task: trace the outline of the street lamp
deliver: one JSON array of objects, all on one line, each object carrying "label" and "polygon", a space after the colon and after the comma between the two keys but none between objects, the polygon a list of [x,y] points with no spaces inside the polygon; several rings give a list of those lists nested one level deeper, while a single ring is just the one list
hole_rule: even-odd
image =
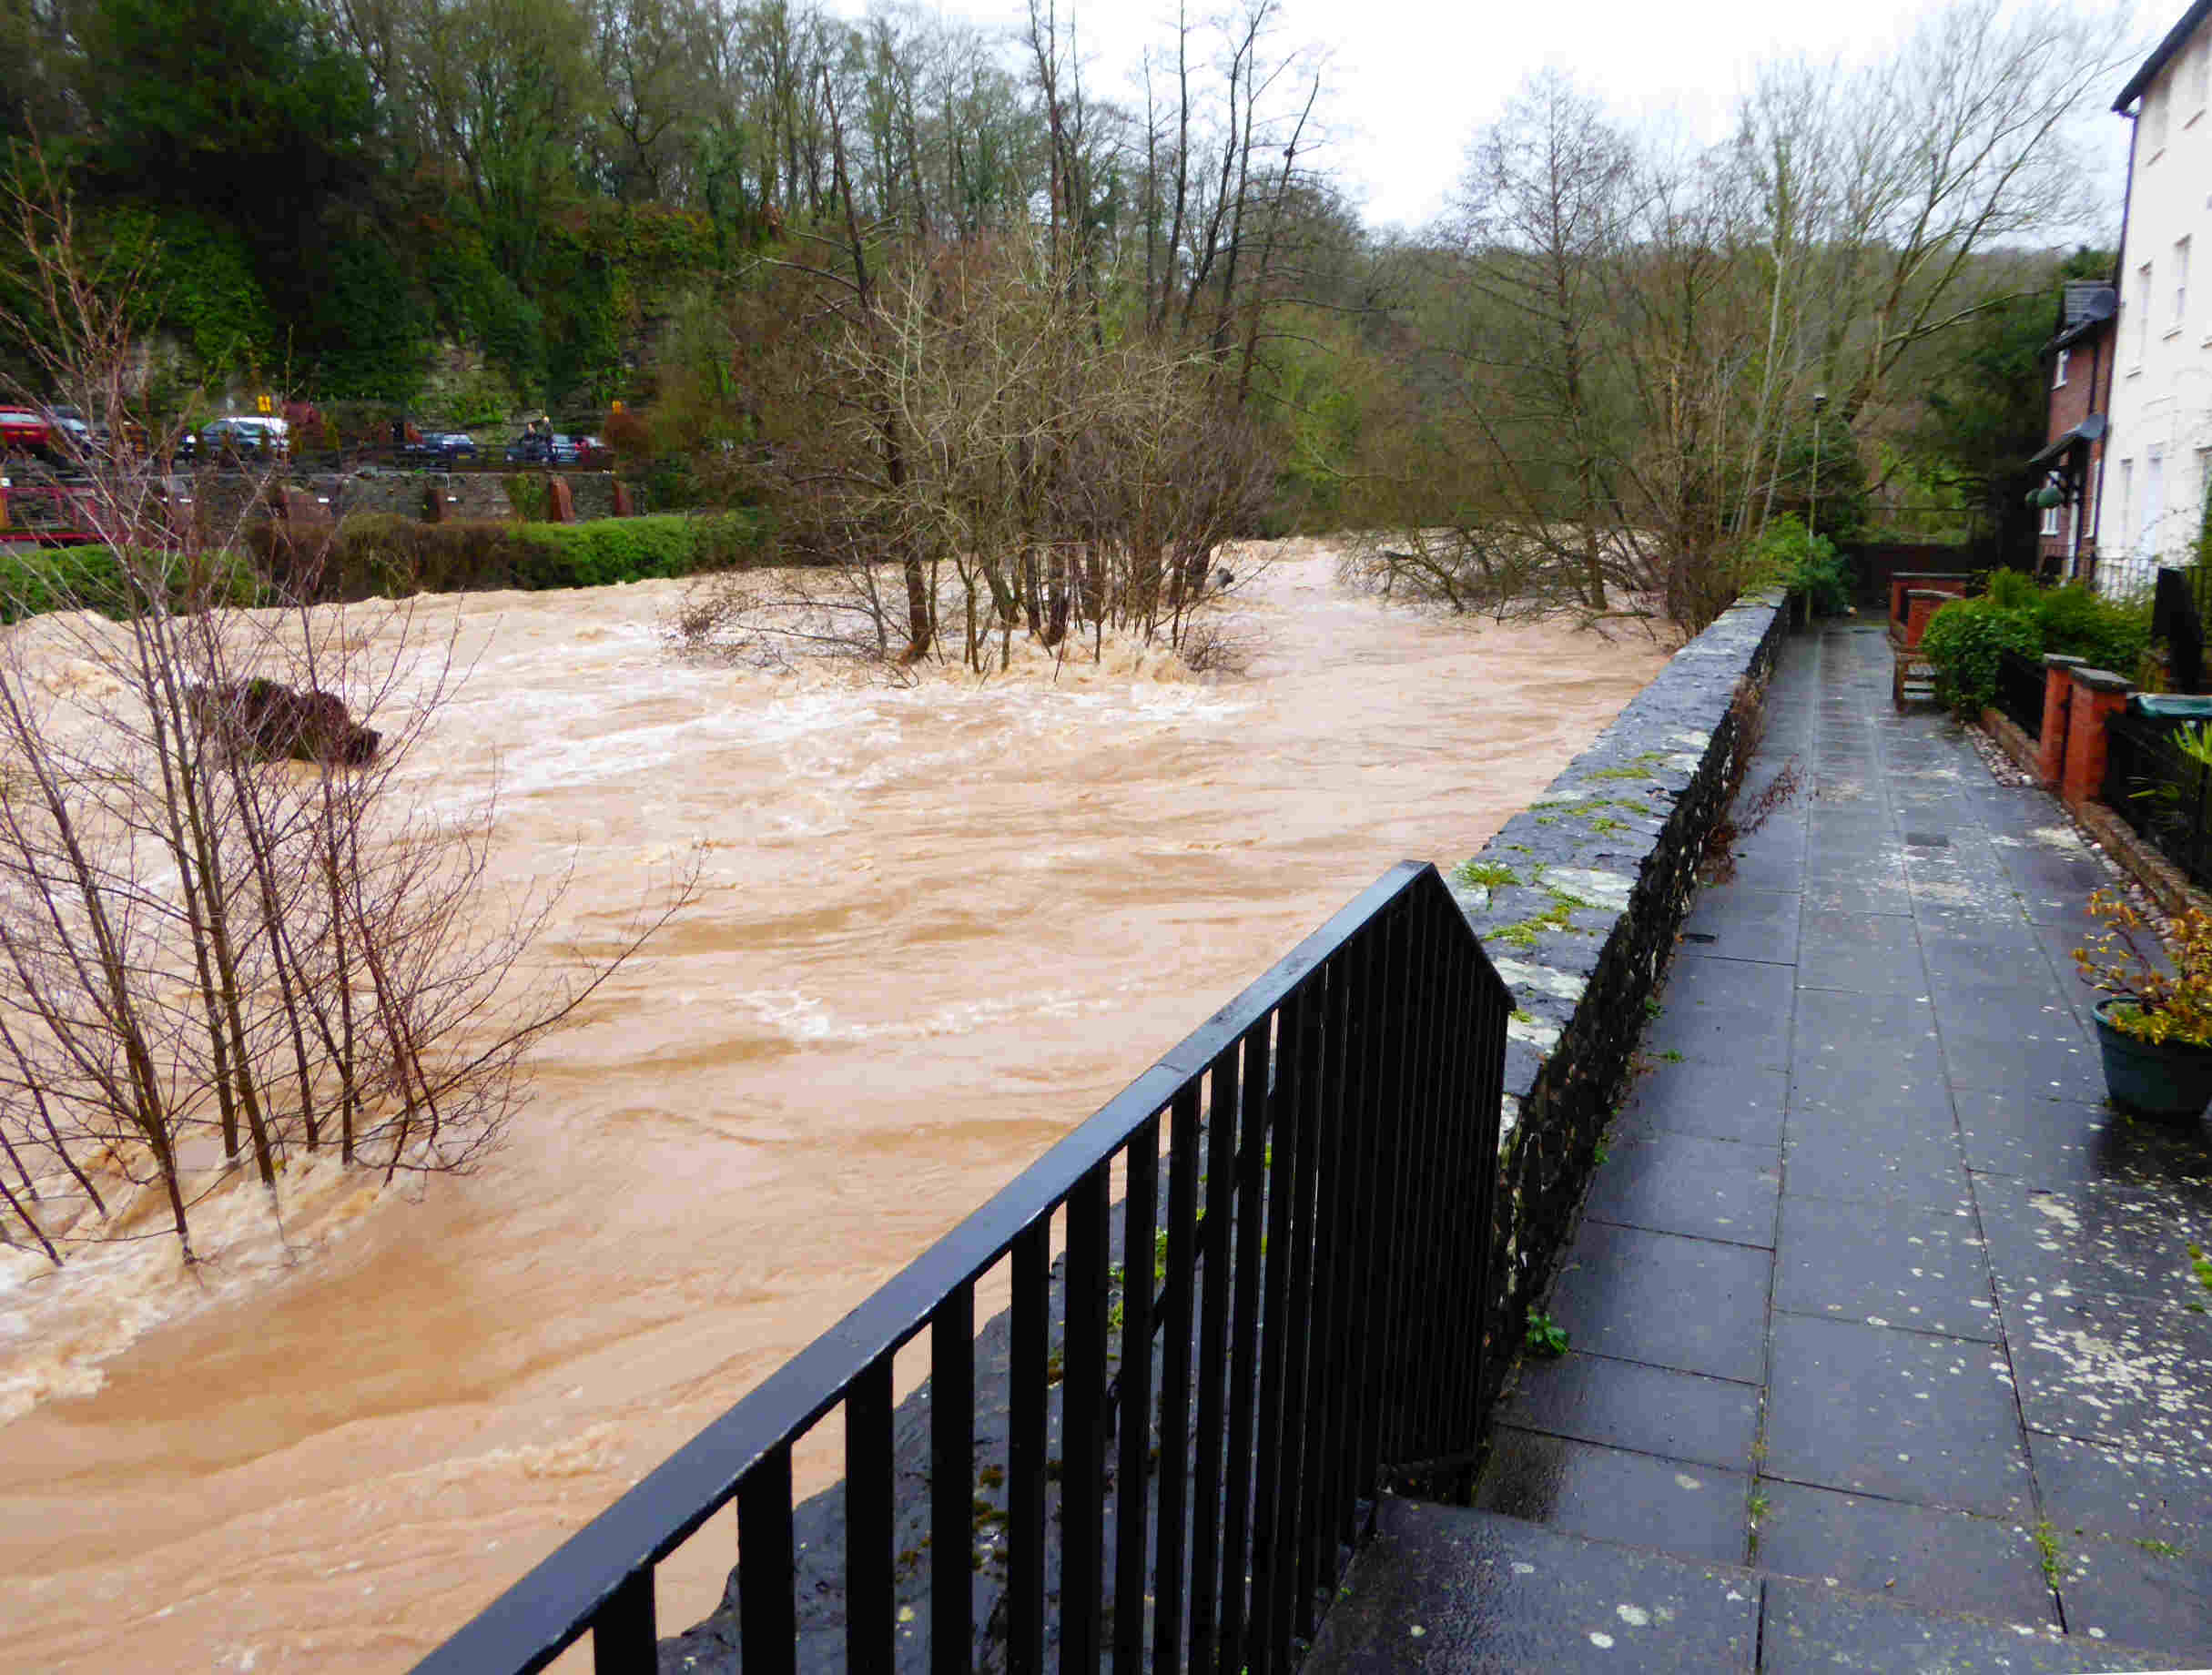
[{"label": "street lamp", "polygon": [[1821,418],[1828,399],[1824,391],[1815,391],[1811,398],[1815,419],[1815,431],[1811,483],[1807,530],[1809,540],[1817,533],[1818,480],[1820,460]]}]

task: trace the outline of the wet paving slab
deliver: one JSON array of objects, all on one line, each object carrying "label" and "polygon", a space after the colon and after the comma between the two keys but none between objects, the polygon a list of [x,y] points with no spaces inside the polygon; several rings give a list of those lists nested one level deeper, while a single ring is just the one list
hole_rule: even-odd
[{"label": "wet paving slab", "polygon": [[[1760,1619],[1752,1656],[1758,1669],[2147,1669],[2212,1660],[2212,1278],[2190,1250],[2212,1251],[2212,1126],[2148,1122],[2107,1107],[2086,990],[2070,955],[2094,929],[2085,901],[2113,878],[2047,796],[1995,784],[1957,727],[1941,716],[1892,716],[1882,637],[1834,633],[1791,644],[1775,692],[1797,719],[1771,729],[1750,778],[1761,784],[1795,757],[1805,790],[1695,902],[1644,1044],[1645,1071],[1622,1106],[1547,1306],[1571,1345],[1558,1361],[1526,1363],[1503,1404],[1478,1505],[1560,1537],[1674,1556],[1699,1579],[1740,1558]],[[1721,1611],[1700,1654],[1734,1668],[1733,1619]],[[1561,1642],[1555,1667],[1581,1667],[1588,1636]]]}]

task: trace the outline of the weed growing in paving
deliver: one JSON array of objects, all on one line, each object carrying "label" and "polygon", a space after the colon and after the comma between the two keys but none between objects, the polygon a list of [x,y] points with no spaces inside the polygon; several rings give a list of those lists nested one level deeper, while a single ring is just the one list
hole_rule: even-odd
[{"label": "weed growing in paving", "polygon": [[1530,1310],[1527,1317],[1525,1343],[1529,1354],[1544,1358],[1556,1358],[1565,1354],[1568,1346],[1568,1335],[1545,1312]]},{"label": "weed growing in paving", "polygon": [[1482,862],[1469,858],[1455,869],[1454,878],[1465,885],[1496,888],[1517,884],[1519,879],[1511,867],[1497,862]]}]

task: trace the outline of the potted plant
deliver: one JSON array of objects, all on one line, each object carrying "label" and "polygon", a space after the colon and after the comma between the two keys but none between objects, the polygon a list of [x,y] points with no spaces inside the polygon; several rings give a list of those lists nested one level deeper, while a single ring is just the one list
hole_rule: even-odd
[{"label": "potted plant", "polygon": [[2150,931],[2139,911],[2118,895],[2100,889],[2090,897],[2089,912],[2108,929],[2073,954],[2083,980],[2109,997],[2096,1004],[2095,1018],[2112,1103],[2147,1115],[2195,1119],[2212,1102],[2212,919],[2193,909],[2180,916],[2166,948],[2173,968],[2170,972],[2142,947]]}]

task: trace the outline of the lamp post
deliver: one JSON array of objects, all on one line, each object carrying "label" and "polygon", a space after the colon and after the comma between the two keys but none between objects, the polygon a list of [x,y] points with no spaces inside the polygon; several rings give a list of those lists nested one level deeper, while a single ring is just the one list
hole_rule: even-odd
[{"label": "lamp post", "polygon": [[1821,448],[1821,419],[1828,399],[1824,391],[1815,391],[1811,398],[1815,419],[1815,430],[1811,482],[1807,530],[1809,541],[1817,532],[1818,481]]}]

